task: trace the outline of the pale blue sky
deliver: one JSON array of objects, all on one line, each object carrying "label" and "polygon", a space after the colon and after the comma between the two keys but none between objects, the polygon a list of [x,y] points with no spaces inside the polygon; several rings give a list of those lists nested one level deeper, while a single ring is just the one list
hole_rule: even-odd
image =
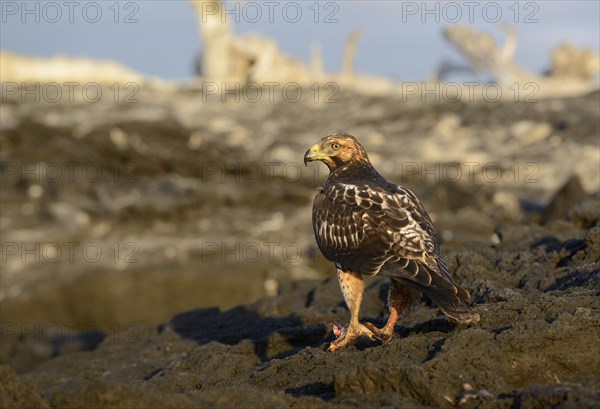
[{"label": "pale blue sky", "polygon": [[[459,11],[462,16],[458,22],[468,23],[471,10],[474,26],[492,33],[498,39],[502,38],[500,20],[515,25],[521,37],[515,60],[526,68],[539,72],[548,66],[550,49],[565,40],[596,50],[600,49],[600,7],[598,1],[499,1],[495,2],[467,1],[428,3],[424,6],[433,13],[426,14],[421,1],[359,1],[317,2],[313,0],[292,2],[272,1],[242,2],[237,13],[224,16],[233,23],[235,33],[258,32],[275,39],[285,52],[306,62],[309,58],[311,44],[321,43],[326,71],[333,72],[340,70],[342,50],[346,37],[353,28],[361,28],[364,33],[357,52],[357,72],[388,76],[398,79],[426,79],[442,60],[462,61],[458,53],[448,46],[441,33],[442,28],[451,24]],[[193,60],[201,51],[196,18],[188,1],[74,1],[70,7],[62,0],[54,2],[26,1],[29,14],[23,12],[22,1],[1,0],[2,16],[0,44],[3,50],[28,55],[49,57],[58,54],[116,60],[140,72],[169,79],[184,79],[192,76]],[[246,17],[253,19],[258,8],[263,13],[257,22],[244,21]],[[123,23],[128,15],[137,22]],[[293,23],[298,8],[303,14]],[[494,23],[498,9],[503,17]],[[326,15],[337,22],[325,23]],[[273,10],[273,20],[269,18],[269,9]],[[315,12],[318,7],[319,15],[315,23]],[[523,21],[528,15],[532,22]],[[234,22],[237,14],[241,22]]]}]

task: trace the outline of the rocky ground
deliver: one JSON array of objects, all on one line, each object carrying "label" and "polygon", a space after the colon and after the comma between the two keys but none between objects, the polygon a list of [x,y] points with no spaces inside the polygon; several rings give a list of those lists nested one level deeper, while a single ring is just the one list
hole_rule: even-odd
[{"label": "rocky ground", "polygon": [[[135,104],[106,98],[97,101],[21,102],[17,94],[0,104],[2,193],[1,202],[2,264],[0,298],[2,330],[0,402],[25,407],[376,407],[597,407],[600,403],[600,297],[599,96],[529,102],[460,102],[424,103],[415,98],[362,96],[340,90],[329,103],[315,103],[313,94],[294,103],[276,98],[252,103],[203,95],[198,87],[140,88]],[[481,323],[468,327],[452,325],[427,300],[396,326],[397,337],[384,345],[365,342],[335,354],[325,352],[333,321],[349,319],[330,265],[320,256],[312,238],[309,214],[314,190],[327,176],[322,165],[301,163],[305,150],[322,136],[337,131],[351,132],[364,143],[376,167],[389,178],[412,188],[426,205],[439,231],[451,273],[472,293],[473,309],[481,315]],[[380,324],[385,321],[386,280],[369,280],[361,316]]]}]

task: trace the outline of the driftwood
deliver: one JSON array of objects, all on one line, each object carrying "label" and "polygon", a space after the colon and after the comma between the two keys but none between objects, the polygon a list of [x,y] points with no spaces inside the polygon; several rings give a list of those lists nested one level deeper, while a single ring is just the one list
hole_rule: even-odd
[{"label": "driftwood", "polygon": [[[222,2],[209,0],[190,1],[196,10],[204,53],[201,62],[203,80],[224,83],[230,88],[236,84],[276,82],[294,82],[305,85],[318,81],[336,81],[345,87],[359,92],[379,94],[401,93],[411,95],[421,95],[420,90],[443,88],[442,78],[452,71],[467,70],[477,74],[489,73],[493,82],[500,88],[502,98],[538,98],[580,95],[598,89],[593,77],[598,71],[598,57],[596,53],[566,45],[556,49],[552,57],[552,68],[549,76],[543,76],[527,71],[513,61],[518,41],[517,31],[505,25],[506,40],[500,47],[489,34],[476,31],[464,25],[455,25],[445,30],[444,34],[448,41],[459,49],[467,61],[467,67],[446,65],[436,78],[426,83],[400,83],[381,77],[357,76],[354,71],[354,63],[361,32],[355,29],[349,36],[344,51],[341,74],[329,74],[324,73],[320,47],[312,46],[311,61],[308,66],[282,53],[275,42],[258,34],[235,35],[227,18],[221,11]],[[485,91],[486,84],[482,84],[478,87]],[[477,88],[474,95],[481,94]],[[463,95],[472,95],[462,91]]]},{"label": "driftwood", "polygon": [[513,59],[517,45],[518,37],[516,32],[513,28],[505,26],[506,39],[504,44],[501,48],[489,34],[476,31],[462,24],[445,29],[444,34],[447,40],[458,49],[467,61],[471,70],[476,73],[488,72],[491,76],[493,81],[506,90],[513,90],[517,87],[523,87],[531,84],[537,88],[536,97],[555,97],[581,95],[598,89],[598,85],[594,82],[593,78],[600,70],[598,66],[598,53],[563,45],[555,50],[552,57],[552,69],[548,76],[539,75],[528,71],[519,66]]},{"label": "driftwood", "polygon": [[290,82],[307,83],[319,77],[322,71],[322,65],[317,61],[309,66],[304,65],[299,61],[283,54],[279,49],[275,41],[257,34],[235,35],[229,23],[228,18],[221,9],[222,1],[190,1],[196,11],[201,39],[203,46],[203,53],[201,61],[201,71],[205,80],[233,85],[238,84],[243,85],[249,82],[255,82],[260,84],[268,82]]},{"label": "driftwood", "polygon": [[347,80],[354,78],[355,75],[354,70],[354,66],[356,54],[356,50],[361,37],[362,37],[362,31],[355,29],[350,34],[348,38],[344,52],[342,66],[342,76]]},{"label": "driftwood", "polygon": [[593,80],[595,76],[600,73],[600,54],[591,50],[576,47],[569,43],[563,43],[554,49],[551,56],[551,69],[549,74],[554,77],[573,78],[584,80]]},{"label": "driftwood", "polygon": [[44,58],[24,56],[2,51],[0,55],[0,63],[2,67],[1,78],[2,82],[31,83],[76,83],[80,84],[95,83],[101,84],[126,83],[130,82],[138,84],[149,81],[158,83],[160,80],[143,75],[114,61],[107,61],[59,56],[51,58]]},{"label": "driftwood", "polygon": [[227,18],[221,10],[222,2],[209,0],[194,0],[190,2],[196,11],[203,48],[203,53],[200,64],[204,81],[212,81],[232,85],[253,82],[260,84],[267,82],[294,82],[302,84],[310,84],[316,81],[327,80],[340,81],[350,86],[357,81],[354,71],[354,64],[358,43],[363,33],[359,30],[353,30],[348,37],[343,56],[341,75],[328,75],[324,72],[320,45],[314,45],[311,49],[311,62],[307,65],[282,53],[274,40],[266,38],[258,34],[235,35]]}]

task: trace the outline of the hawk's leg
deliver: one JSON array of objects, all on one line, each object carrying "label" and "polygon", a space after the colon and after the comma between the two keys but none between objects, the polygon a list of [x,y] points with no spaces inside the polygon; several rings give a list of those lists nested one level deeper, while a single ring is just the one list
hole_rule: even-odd
[{"label": "hawk's leg", "polygon": [[402,284],[396,280],[391,279],[391,285],[388,294],[388,307],[390,311],[390,315],[387,322],[383,328],[377,328],[373,323],[365,323],[365,326],[378,338],[384,341],[391,339],[393,335],[395,325],[399,317],[408,309],[414,306],[420,297],[420,293],[416,290]]},{"label": "hawk's leg", "polygon": [[336,338],[329,346],[329,351],[335,351],[347,346],[363,335],[372,339],[376,338],[370,330],[360,323],[358,319],[361,302],[363,297],[364,283],[360,274],[352,272],[344,272],[338,269],[337,271],[339,283],[342,290],[345,301],[351,313],[350,325],[346,328],[339,324],[334,324],[333,331]]}]

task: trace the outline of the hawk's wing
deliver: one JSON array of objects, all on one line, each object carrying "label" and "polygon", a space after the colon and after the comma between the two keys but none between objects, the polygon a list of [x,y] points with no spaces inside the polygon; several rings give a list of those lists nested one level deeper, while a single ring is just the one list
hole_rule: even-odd
[{"label": "hawk's wing", "polygon": [[453,310],[462,314],[464,309],[464,300],[470,298],[467,291],[452,283],[452,279],[440,254],[437,238],[431,220],[418,199],[411,191],[403,187],[391,185],[387,187],[338,183],[331,183],[315,199],[313,210],[313,226],[317,242],[324,256],[343,270],[348,270],[367,275],[383,274],[392,277],[429,295],[445,313],[458,320],[463,320],[451,314]]},{"label": "hawk's wing", "polygon": [[[376,274],[381,266],[387,261],[438,259],[438,246],[435,232],[429,217],[414,194],[407,189],[395,186],[390,189],[385,189],[379,186],[355,185],[340,183],[334,183],[327,186],[315,199],[313,210],[313,225],[318,245],[327,258],[357,272],[364,274]],[[407,264],[409,271],[411,266]]]}]

